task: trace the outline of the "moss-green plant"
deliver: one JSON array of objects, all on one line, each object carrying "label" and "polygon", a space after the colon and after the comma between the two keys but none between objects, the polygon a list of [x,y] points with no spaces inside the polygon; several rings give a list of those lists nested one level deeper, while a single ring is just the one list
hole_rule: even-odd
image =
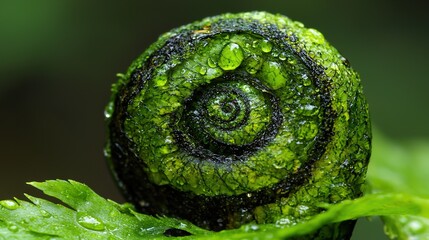
[{"label": "moss-green plant", "polygon": [[[226,14],[205,19],[173,30],[163,35],[140,56],[114,86],[112,100],[107,109],[110,135],[107,153],[115,176],[128,201],[132,202],[139,211],[187,219],[197,225],[212,230],[232,229],[247,223],[273,223],[280,221],[292,225],[316,215],[324,209],[317,205],[322,202],[335,203],[360,196],[370,154],[371,136],[368,108],[357,73],[352,70],[347,60],[338,53],[317,30],[308,28],[281,15],[275,15],[264,12]],[[352,221],[325,227],[311,238],[345,238],[354,226]]]}]

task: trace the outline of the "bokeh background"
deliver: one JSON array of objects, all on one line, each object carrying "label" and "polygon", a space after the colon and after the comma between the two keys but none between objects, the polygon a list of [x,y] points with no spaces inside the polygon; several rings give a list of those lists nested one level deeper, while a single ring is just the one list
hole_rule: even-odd
[{"label": "bokeh background", "polygon": [[[209,16],[227,12],[262,10],[286,15],[322,32],[328,40],[346,57],[360,74],[369,103],[374,125],[389,137],[402,142],[410,138],[429,138],[429,96],[428,92],[429,20],[428,7],[424,1],[370,0],[349,1],[339,0],[235,0],[198,1],[182,0],[133,1],[33,0],[0,1],[0,200],[16,196],[22,198],[24,192],[39,195],[24,182],[51,179],[73,179],[86,183],[103,196],[119,201],[123,201],[108,171],[103,154],[103,147],[106,137],[106,127],[103,112],[110,95],[110,86],[116,79],[115,74],[126,70],[127,66],[161,34],[175,27]],[[368,224],[364,220],[358,227],[355,239],[370,234],[368,239],[380,239],[381,225],[378,221]]]}]

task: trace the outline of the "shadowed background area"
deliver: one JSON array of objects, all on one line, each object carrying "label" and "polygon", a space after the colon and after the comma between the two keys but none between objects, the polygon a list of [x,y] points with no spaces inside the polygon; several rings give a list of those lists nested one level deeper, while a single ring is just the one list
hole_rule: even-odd
[{"label": "shadowed background area", "polygon": [[427,72],[429,32],[429,19],[424,2],[410,1],[406,2],[386,0],[370,0],[352,1],[331,0],[319,1],[306,0],[190,1],[130,1],[126,4],[108,0],[101,3],[85,1],[58,1],[54,0],[26,1],[0,1],[0,199],[16,196],[22,198],[23,192],[39,195],[24,182],[51,179],[72,179],[86,183],[101,195],[119,201],[123,201],[108,171],[103,155],[106,131],[103,112],[110,95],[110,86],[116,79],[115,74],[121,72],[161,34],[173,28],[205,17],[222,13],[261,10],[282,14],[302,22],[308,27],[316,28],[348,59],[361,76],[370,107],[374,125],[388,136],[395,139],[423,138],[429,136],[429,113],[427,105],[429,101]]}]

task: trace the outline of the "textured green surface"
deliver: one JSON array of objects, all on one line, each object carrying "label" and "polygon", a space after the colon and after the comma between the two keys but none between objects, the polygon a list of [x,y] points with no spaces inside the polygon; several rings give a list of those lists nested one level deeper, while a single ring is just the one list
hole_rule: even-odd
[{"label": "textured green surface", "polygon": [[110,138],[106,152],[119,185],[127,197],[138,209],[151,214],[164,214],[188,219],[198,225],[215,230],[237,227],[245,223],[274,223],[280,219],[291,225],[321,212],[320,203],[335,203],[360,196],[370,153],[370,127],[367,107],[358,76],[349,66],[348,61],[326,42],[322,34],[316,30],[304,28],[302,24],[282,16],[260,12],[237,14],[227,14],[202,20],[166,33],[136,60],[114,86],[112,101],[105,112],[110,124]]}]

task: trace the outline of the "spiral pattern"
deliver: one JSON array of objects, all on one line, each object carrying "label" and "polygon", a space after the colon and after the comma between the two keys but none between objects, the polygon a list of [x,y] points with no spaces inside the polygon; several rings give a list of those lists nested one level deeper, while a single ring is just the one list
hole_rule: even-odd
[{"label": "spiral pattern", "polygon": [[349,66],[348,61],[329,45],[318,31],[304,28],[302,24],[284,17],[261,12],[254,13],[228,14],[206,19],[174,30],[165,34],[137,59],[113,87],[113,98],[106,111],[109,122],[110,136],[106,152],[115,176],[127,198],[141,210],[153,214],[165,214],[188,219],[201,226],[216,230],[236,227],[249,222],[273,222],[287,218],[289,222],[296,222],[320,212],[317,202],[335,202],[360,196],[370,152],[370,127],[367,107],[358,76]]}]

